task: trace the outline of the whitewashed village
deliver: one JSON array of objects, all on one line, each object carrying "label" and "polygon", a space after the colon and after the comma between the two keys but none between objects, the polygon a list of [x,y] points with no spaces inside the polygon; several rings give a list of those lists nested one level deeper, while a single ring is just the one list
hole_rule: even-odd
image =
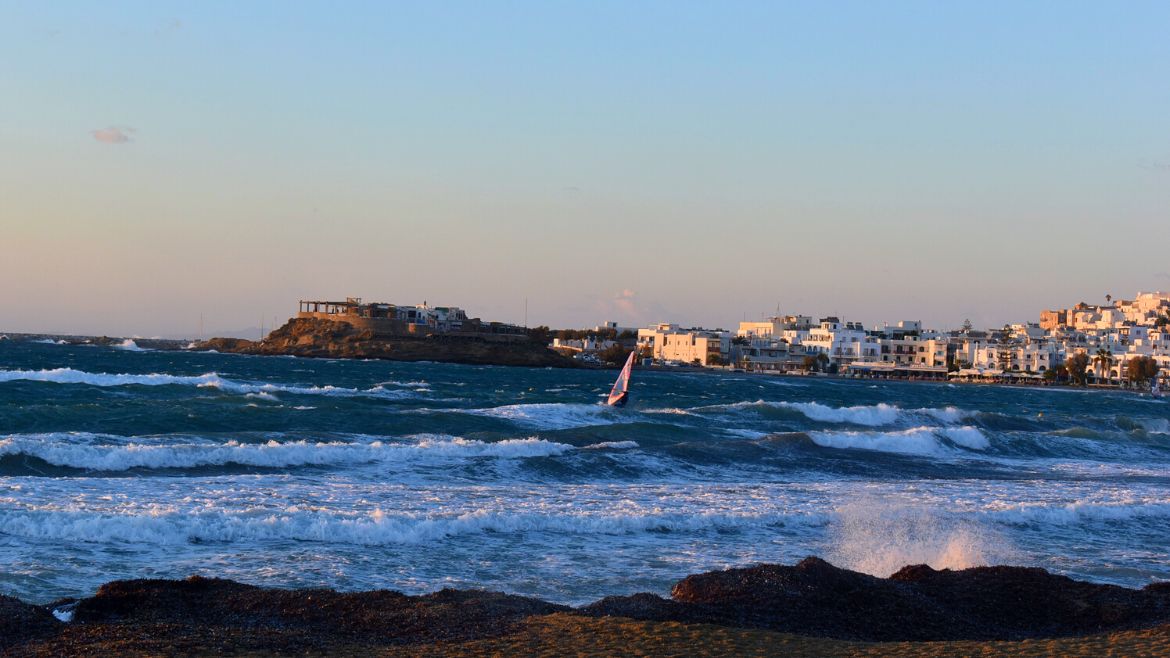
[{"label": "whitewashed village", "polygon": [[586,361],[601,362],[622,350],[637,349],[645,365],[714,368],[791,375],[832,374],[857,378],[887,378],[1025,384],[1065,383],[1145,389],[1166,388],[1170,374],[1170,292],[1140,292],[1132,299],[1107,299],[1105,305],[1079,303],[1069,308],[1041,311],[1038,322],[1016,323],[993,329],[976,329],[966,322],[962,328],[943,332],[926,328],[917,320],[871,327],[844,318],[785,315],[739,323],[737,330],[685,328],[671,322],[645,327],[622,327],[610,321],[591,330],[555,332],[549,347]]}]

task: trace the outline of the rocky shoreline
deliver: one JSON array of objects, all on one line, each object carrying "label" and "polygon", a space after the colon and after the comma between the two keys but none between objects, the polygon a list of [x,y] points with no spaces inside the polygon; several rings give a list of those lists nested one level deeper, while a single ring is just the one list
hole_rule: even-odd
[{"label": "rocky shoreline", "polygon": [[[0,595],[0,653],[11,655],[71,655],[125,653],[311,653],[418,652],[440,648],[447,654],[479,653],[486,646],[534,649],[548,628],[579,629],[561,637],[566,652],[573,647],[571,633],[603,634],[618,629],[635,643],[664,632],[671,637],[696,633],[753,642],[800,636],[817,646],[865,648],[891,642],[1019,641],[1040,638],[1075,638],[1106,633],[1133,633],[1170,653],[1170,583],[1156,583],[1139,590],[1072,580],[1040,569],[1002,566],[938,571],[922,565],[908,566],[886,579],[837,568],[817,558],[808,558],[793,566],[766,565],[687,576],[673,587],[670,599],[647,593],[611,597],[577,608],[498,592],[449,590],[414,597],[392,591],[341,593],[325,589],[281,590],[204,577],[175,580],[136,580],[107,582],[93,597],[35,605]],[[558,647],[542,646],[543,651],[555,653]]]},{"label": "rocky shoreline", "polygon": [[258,355],[286,355],[315,358],[360,359],[379,359],[399,361],[425,361],[479,365],[576,368],[579,363],[552,350],[542,343],[524,337],[445,334],[422,336],[377,336],[371,331],[357,328],[347,323],[308,318],[294,318],[259,341],[231,338],[214,338],[197,343],[192,349],[196,350]]}]

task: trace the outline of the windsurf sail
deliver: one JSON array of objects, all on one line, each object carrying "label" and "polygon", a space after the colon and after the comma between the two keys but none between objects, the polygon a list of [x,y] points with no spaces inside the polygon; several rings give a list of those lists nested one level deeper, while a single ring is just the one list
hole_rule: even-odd
[{"label": "windsurf sail", "polygon": [[630,380],[635,357],[637,352],[635,350],[630,353],[607,399],[607,405],[620,407],[625,405],[628,398],[628,393]]}]

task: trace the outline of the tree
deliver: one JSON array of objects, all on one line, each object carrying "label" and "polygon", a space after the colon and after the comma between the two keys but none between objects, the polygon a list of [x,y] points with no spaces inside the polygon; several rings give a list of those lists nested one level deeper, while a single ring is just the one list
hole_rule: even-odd
[{"label": "tree", "polygon": [[818,371],[827,372],[830,360],[826,354],[822,353],[818,353],[816,356],[817,368]]},{"label": "tree", "polygon": [[1086,382],[1086,373],[1089,363],[1089,358],[1087,354],[1083,352],[1077,352],[1066,360],[1064,367],[1071,382],[1078,385],[1084,385]]},{"label": "tree", "polygon": [[630,350],[619,344],[615,344],[597,353],[598,358],[603,362],[615,365],[622,365],[628,357]]},{"label": "tree", "polygon": [[529,338],[536,342],[547,345],[552,342],[553,333],[548,326],[538,326],[527,329],[527,331]]},{"label": "tree", "polygon": [[963,333],[968,334],[973,330],[973,326],[969,318],[965,319],[962,325],[962,329]]},{"label": "tree", "polygon": [[1135,384],[1139,386],[1148,386],[1150,382],[1157,376],[1160,368],[1157,362],[1152,358],[1148,356],[1141,356],[1130,360],[1126,364],[1126,374],[1128,379]]},{"label": "tree", "polygon": [[1101,373],[1098,377],[1107,381],[1109,378],[1109,369],[1115,361],[1110,350],[1106,348],[1099,348],[1093,360],[1095,371],[1099,369]]},{"label": "tree", "polygon": [[811,372],[816,370],[817,366],[817,359],[811,355],[805,356],[802,360],[802,368],[807,372]]},{"label": "tree", "polygon": [[1065,366],[1061,365],[1046,369],[1042,376],[1045,381],[1054,382],[1068,378],[1068,372]]},{"label": "tree", "polygon": [[723,366],[728,364],[721,354],[709,354],[707,360],[709,366]]}]

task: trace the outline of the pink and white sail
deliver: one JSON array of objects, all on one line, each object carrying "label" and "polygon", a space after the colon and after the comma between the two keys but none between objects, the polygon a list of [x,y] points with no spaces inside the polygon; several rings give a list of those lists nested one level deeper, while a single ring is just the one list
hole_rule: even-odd
[{"label": "pink and white sail", "polygon": [[628,394],[630,380],[635,357],[637,351],[631,351],[607,399],[607,405],[614,406],[621,406],[625,404]]}]

